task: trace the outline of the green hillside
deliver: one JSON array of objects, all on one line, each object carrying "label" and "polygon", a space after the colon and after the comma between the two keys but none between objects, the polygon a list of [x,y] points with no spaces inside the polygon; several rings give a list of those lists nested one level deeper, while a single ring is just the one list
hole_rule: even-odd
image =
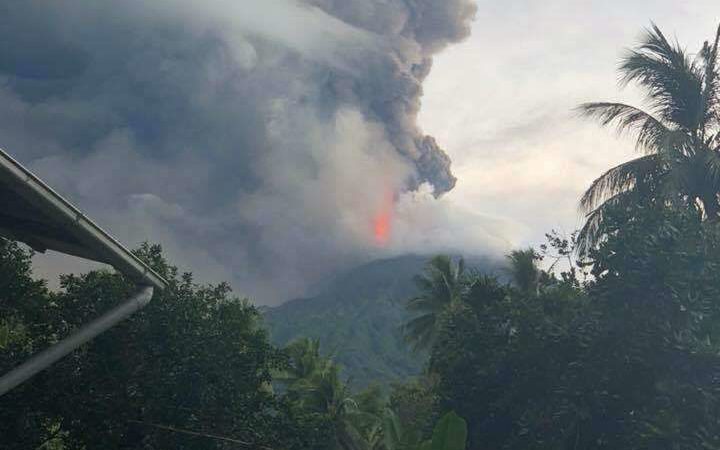
[{"label": "green hillside", "polygon": [[422,368],[423,356],[415,354],[409,350],[402,338],[399,327],[407,317],[403,304],[405,300],[413,296],[416,291],[411,278],[422,270],[426,258],[418,256],[406,256],[393,259],[372,262],[343,274],[330,283],[315,297],[294,300],[267,311],[265,316],[273,340],[278,344],[282,345],[301,337],[319,338],[324,352],[332,355],[345,368],[345,372],[354,386],[364,386],[375,380],[388,381],[418,374]]},{"label": "green hillside", "polygon": [[274,343],[282,345],[301,337],[319,338],[324,353],[331,355],[342,365],[353,386],[362,387],[374,381],[386,382],[403,379],[420,373],[425,356],[412,352],[401,337],[400,326],[408,317],[404,307],[404,302],[416,293],[412,278],[422,271],[428,257],[408,255],[391,259],[374,261],[346,272],[327,284],[317,296],[294,300],[277,307],[266,309],[265,316]]}]

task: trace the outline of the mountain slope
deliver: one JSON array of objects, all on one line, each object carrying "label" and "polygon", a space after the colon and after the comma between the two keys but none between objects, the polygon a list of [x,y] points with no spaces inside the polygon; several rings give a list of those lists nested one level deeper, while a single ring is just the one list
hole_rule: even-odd
[{"label": "mountain slope", "polygon": [[409,255],[390,259],[374,261],[344,273],[326,285],[318,295],[308,298],[293,300],[278,307],[266,309],[265,320],[271,332],[271,337],[276,344],[283,345],[302,337],[319,338],[324,353],[331,355],[342,365],[353,386],[362,388],[375,381],[383,383],[419,374],[425,361],[425,355],[412,352],[402,338],[400,327],[409,317],[404,307],[405,302],[417,293],[412,278],[422,271],[429,258],[425,256]]}]

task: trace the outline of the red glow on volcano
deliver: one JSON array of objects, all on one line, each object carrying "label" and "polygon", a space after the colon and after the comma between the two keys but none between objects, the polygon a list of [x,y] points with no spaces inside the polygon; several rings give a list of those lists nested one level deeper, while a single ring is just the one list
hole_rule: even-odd
[{"label": "red glow on volcano", "polygon": [[388,242],[391,236],[394,205],[394,195],[390,192],[389,192],[383,202],[379,211],[373,219],[373,231],[376,244],[380,246],[385,246]]},{"label": "red glow on volcano", "polygon": [[390,214],[382,213],[375,217],[374,222],[374,234],[376,243],[380,245],[385,245],[388,241],[390,236],[391,230],[391,219]]}]

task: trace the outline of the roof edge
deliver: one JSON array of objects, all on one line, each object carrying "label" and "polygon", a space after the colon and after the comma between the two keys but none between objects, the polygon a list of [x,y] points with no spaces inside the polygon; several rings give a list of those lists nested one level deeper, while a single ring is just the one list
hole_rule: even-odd
[{"label": "roof edge", "polygon": [[100,256],[99,261],[109,264],[138,284],[150,286],[163,290],[167,287],[167,281],[153,270],[73,205],[8,154],[0,147],[0,178],[15,182],[12,187],[16,186],[22,191],[18,193],[61,223],[80,241],[89,247]]}]

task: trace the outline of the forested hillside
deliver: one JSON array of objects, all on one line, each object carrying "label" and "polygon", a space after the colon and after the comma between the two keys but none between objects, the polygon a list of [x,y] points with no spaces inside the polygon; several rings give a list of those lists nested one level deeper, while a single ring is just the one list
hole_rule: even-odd
[{"label": "forested hillside", "polygon": [[[279,345],[285,345],[304,336],[320,340],[323,353],[330,356],[343,367],[343,372],[353,387],[365,387],[374,382],[382,384],[401,380],[420,374],[426,358],[426,353],[413,351],[407,344],[402,334],[401,327],[413,314],[405,309],[406,301],[417,294],[417,287],[413,279],[422,272],[430,257],[414,255],[409,255],[390,259],[374,261],[343,273],[327,284],[318,295],[308,298],[293,300],[275,308],[267,309],[263,314],[273,342]],[[490,272],[494,271],[492,263],[475,258],[472,263]]]},{"label": "forested hillside", "polygon": [[283,305],[266,311],[264,317],[270,331],[271,340],[280,346],[303,337],[319,338],[323,348],[323,353],[330,355],[341,365],[354,386],[366,386],[372,382],[386,383],[420,374],[426,355],[413,353],[404,341],[400,326],[409,318],[405,308],[405,301],[416,293],[416,288],[412,280],[422,269],[428,258],[417,256],[410,256],[395,259],[374,262],[343,274],[312,298],[293,300]]}]

